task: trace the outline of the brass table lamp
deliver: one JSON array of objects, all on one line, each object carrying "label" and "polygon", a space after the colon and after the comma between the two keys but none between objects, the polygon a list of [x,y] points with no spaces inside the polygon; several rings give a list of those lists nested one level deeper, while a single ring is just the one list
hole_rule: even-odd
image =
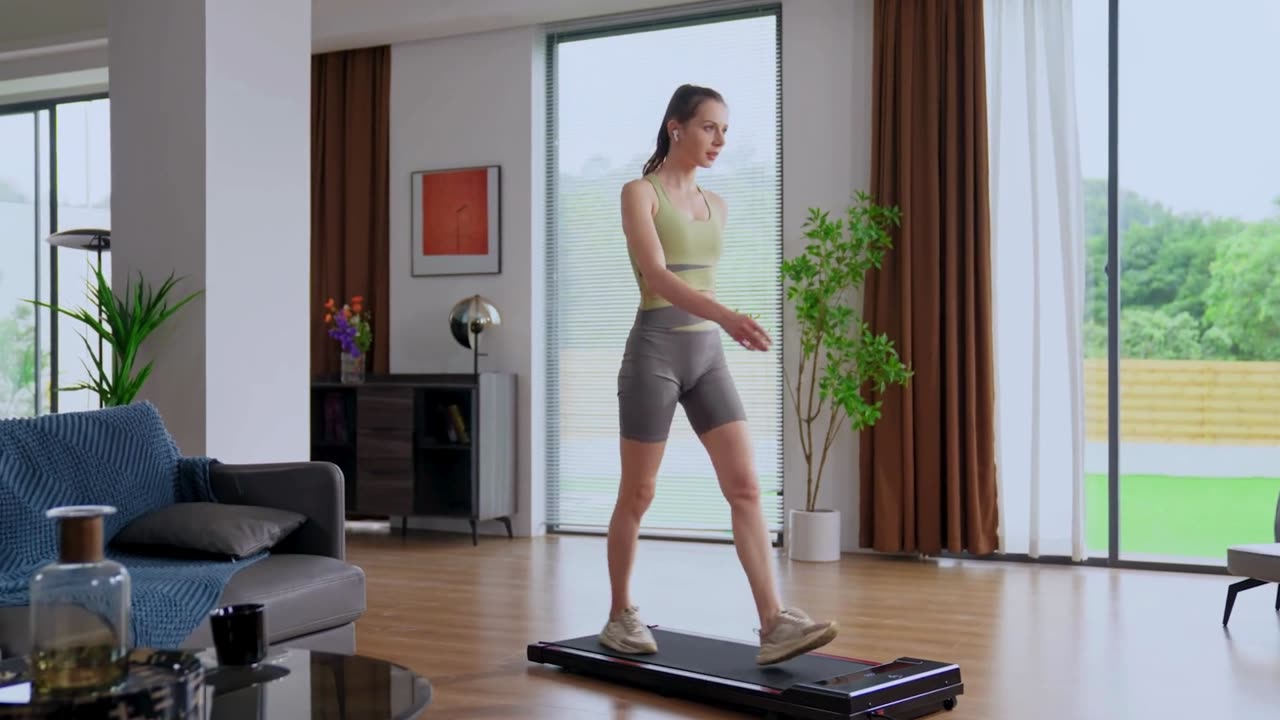
[{"label": "brass table lamp", "polygon": [[483,354],[478,351],[479,335],[491,326],[501,325],[501,316],[496,307],[487,299],[479,295],[474,295],[457,302],[451,310],[449,320],[451,333],[456,341],[464,347],[473,350],[473,374],[478,375],[478,358]]}]

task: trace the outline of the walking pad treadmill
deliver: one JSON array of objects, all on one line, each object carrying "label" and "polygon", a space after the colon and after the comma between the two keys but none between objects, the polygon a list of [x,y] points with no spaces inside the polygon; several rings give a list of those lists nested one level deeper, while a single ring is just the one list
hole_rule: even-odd
[{"label": "walking pad treadmill", "polygon": [[756,665],[757,644],[657,627],[652,628],[659,652],[646,655],[630,655],[607,648],[593,635],[554,642],[538,642],[528,645],[527,656],[530,661],[557,666],[565,670],[712,704],[746,709],[769,718],[807,720],[843,720],[879,718],[883,720],[908,720],[955,708],[964,687],[957,664],[906,657],[883,663],[847,658],[814,652],[769,666]]}]

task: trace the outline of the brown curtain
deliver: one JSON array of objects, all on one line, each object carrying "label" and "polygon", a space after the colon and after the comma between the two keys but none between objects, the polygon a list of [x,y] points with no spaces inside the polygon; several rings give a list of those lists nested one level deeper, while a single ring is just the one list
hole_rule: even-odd
[{"label": "brown curtain", "polygon": [[371,319],[373,343],[365,364],[368,372],[388,372],[389,258],[389,143],[390,47],[382,46],[314,55],[312,59],[312,213],[311,365],[313,378],[339,373],[339,344],[326,335],[321,307],[328,297],[339,303],[359,294]]},{"label": "brown curtain", "polygon": [[997,545],[992,322],[984,46],[982,2],[971,0],[876,0],[874,11],[874,91],[871,191],[879,202],[899,206],[903,220],[880,270],[870,272],[865,286],[864,311],[874,333],[887,333],[914,374],[908,386],[885,393],[882,420],[860,436],[860,545],[888,552],[992,552]]}]

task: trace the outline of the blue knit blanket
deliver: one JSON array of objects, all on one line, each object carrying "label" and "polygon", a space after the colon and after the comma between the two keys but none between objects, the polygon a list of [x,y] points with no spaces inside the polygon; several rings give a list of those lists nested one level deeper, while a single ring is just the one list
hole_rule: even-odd
[{"label": "blue knit blanket", "polygon": [[[0,421],[0,606],[27,606],[32,574],[58,556],[58,526],[44,515],[51,508],[70,505],[110,505],[117,511],[104,520],[104,543],[108,543],[123,527],[146,513],[178,502],[215,501],[209,480],[210,458],[182,456],[156,408],[147,401],[129,406]],[[177,648],[213,609],[231,575],[266,555],[234,561],[158,557],[118,552],[108,545],[105,556],[125,565],[131,576],[131,644],[136,647]]]}]

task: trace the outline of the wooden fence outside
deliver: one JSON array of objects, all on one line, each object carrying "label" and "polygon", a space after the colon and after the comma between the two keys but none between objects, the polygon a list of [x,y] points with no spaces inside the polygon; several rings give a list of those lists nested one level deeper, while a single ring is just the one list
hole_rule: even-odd
[{"label": "wooden fence outside", "polygon": [[[1197,445],[1280,446],[1280,362],[1258,362],[1121,359],[1120,364],[1120,437],[1126,442]],[[1086,360],[1084,364],[1087,438],[1092,441],[1107,441],[1107,396],[1108,368],[1105,358]]]}]

